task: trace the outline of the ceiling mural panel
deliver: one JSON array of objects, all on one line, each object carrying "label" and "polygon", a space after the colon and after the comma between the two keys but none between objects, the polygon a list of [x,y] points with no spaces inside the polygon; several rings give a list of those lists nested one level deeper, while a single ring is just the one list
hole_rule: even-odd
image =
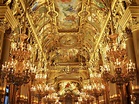
[{"label": "ceiling mural panel", "polygon": [[[32,2],[32,6],[31,9],[32,11],[36,11],[44,2],[45,4],[45,0],[36,0],[36,2],[35,0],[33,4]],[[40,9],[44,9],[46,8],[42,8]]]},{"label": "ceiling mural panel", "polygon": [[58,13],[57,21],[58,31],[61,31],[59,32],[64,31],[64,32],[67,31],[78,31],[80,18],[79,19],[78,13],[81,9],[81,0],[55,0],[55,6],[56,10]]},{"label": "ceiling mural panel", "polygon": [[105,10],[106,7],[105,0],[91,0],[91,3],[95,4],[94,5],[102,10]]}]

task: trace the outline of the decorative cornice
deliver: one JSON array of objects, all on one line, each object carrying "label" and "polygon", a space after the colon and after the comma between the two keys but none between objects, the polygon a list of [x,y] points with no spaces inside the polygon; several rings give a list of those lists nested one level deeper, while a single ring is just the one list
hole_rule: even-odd
[{"label": "decorative cornice", "polygon": [[24,0],[20,0],[20,2],[22,6],[23,10],[26,12],[26,16],[28,20],[30,26],[32,30],[34,36],[38,44],[39,48],[41,51],[44,57],[45,57],[45,55],[42,48],[41,44],[37,35],[36,28],[35,29],[34,24],[28,12],[29,11],[25,11],[26,10],[26,6],[25,5]]},{"label": "decorative cornice", "polygon": [[[100,33],[100,35],[94,48],[94,51],[91,56],[90,61],[94,60],[93,59],[93,55],[94,57],[95,51],[96,51],[101,40],[103,36],[103,34],[106,28],[108,23],[111,16],[111,12],[109,12],[105,21],[102,29]],[[117,1],[118,0],[113,0],[112,5],[112,10],[113,10]]]},{"label": "decorative cornice", "polygon": [[125,28],[127,23],[131,18],[131,13],[129,9],[130,8],[127,8],[124,14],[120,20],[119,21],[119,25],[123,28]]},{"label": "decorative cornice", "polygon": [[[130,22],[132,23],[132,30],[133,32],[135,28],[136,29],[138,26],[137,25],[139,24],[133,24],[133,18],[135,18],[139,17],[139,6],[129,6],[126,10],[124,14],[120,20],[119,21],[119,25],[124,29],[129,21]],[[135,27],[135,25],[136,25],[136,26]]]},{"label": "decorative cornice", "polygon": [[17,27],[18,23],[14,16],[13,16],[12,12],[8,6],[4,5],[0,5],[0,19],[2,19],[6,18],[9,23],[10,24],[12,29],[15,29]]},{"label": "decorative cornice", "polygon": [[5,30],[5,35],[4,33],[5,37],[3,37],[10,40],[12,30],[11,29],[10,27],[9,29]]}]

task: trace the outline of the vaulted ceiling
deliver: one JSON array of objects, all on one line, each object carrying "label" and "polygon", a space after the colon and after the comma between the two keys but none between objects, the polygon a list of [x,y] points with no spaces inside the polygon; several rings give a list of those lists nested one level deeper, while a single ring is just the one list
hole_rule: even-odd
[{"label": "vaulted ceiling", "polygon": [[110,0],[14,0],[10,3],[7,2],[9,1],[5,1],[10,7],[14,16],[17,20],[17,27],[13,32],[18,33],[21,27],[27,27],[20,30],[27,34],[29,38],[27,41],[31,43],[33,47],[36,47],[32,51],[33,54],[32,59],[34,62],[39,63],[41,62],[46,64],[48,71],[48,82],[59,84],[60,82],[69,81],[81,83],[83,82],[81,81],[89,78],[89,73],[88,68],[90,67],[90,63],[94,59],[94,55],[96,51],[101,38],[105,27],[109,12],[109,6],[112,2],[107,2]]},{"label": "vaulted ceiling", "polygon": [[93,51],[102,28],[108,12],[107,2],[106,2],[102,0],[52,0],[37,0],[35,1],[29,1],[29,4],[27,9],[29,14],[29,17],[32,21],[33,26],[35,29],[36,33],[39,43],[42,47],[42,52],[43,52],[48,64],[48,69],[50,69],[51,70],[49,74],[51,76],[50,79],[54,79],[56,78],[60,80],[80,80],[80,78],[88,79],[88,67],[91,55],[92,55]]}]

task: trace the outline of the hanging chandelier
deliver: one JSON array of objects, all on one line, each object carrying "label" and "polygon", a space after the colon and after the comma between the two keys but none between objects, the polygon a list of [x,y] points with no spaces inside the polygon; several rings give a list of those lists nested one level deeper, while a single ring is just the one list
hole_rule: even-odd
[{"label": "hanging chandelier", "polygon": [[28,43],[24,41],[29,37],[25,34],[20,34],[19,39],[19,41],[12,41],[11,44],[11,56],[17,60],[21,62],[25,60],[28,60],[30,58],[31,52],[31,45]]},{"label": "hanging chandelier", "polygon": [[31,91],[31,95],[38,98],[38,103],[40,104],[43,97],[50,95],[55,92],[55,91],[54,87],[50,84],[47,84],[47,70],[46,65],[48,64],[44,63],[46,62],[41,60],[40,63],[39,63],[37,68],[38,70],[37,69],[34,79],[35,77],[34,82],[35,83],[32,83]]},{"label": "hanging chandelier", "polygon": [[37,82],[46,81],[47,79],[47,70],[45,68],[41,67],[39,67],[39,69],[36,73],[35,78]]},{"label": "hanging chandelier", "polygon": [[[94,97],[90,95],[86,92],[85,91],[81,91],[80,94],[80,96],[78,98],[78,102],[81,103],[89,103],[94,101]],[[84,90],[85,90],[85,89],[84,88]]]},{"label": "hanging chandelier", "polygon": [[88,94],[95,97],[96,99],[96,103],[99,104],[99,96],[102,96],[104,94],[105,88],[105,87],[102,80],[101,75],[100,73],[96,72],[92,73],[90,73],[90,79],[88,84],[84,85],[83,90],[84,91]]},{"label": "hanging chandelier", "polygon": [[31,47],[29,43],[28,45],[25,41],[26,38],[27,40],[27,35],[23,34],[20,34],[19,42],[16,41],[12,42],[11,43],[11,54],[9,59],[8,62],[4,62],[6,63],[2,65],[2,70],[1,75],[3,79],[5,78],[7,82],[8,83],[13,84],[17,86],[21,86],[21,85],[29,83],[30,79],[31,81],[33,77],[34,79],[36,69],[35,65],[31,64],[30,59],[29,61],[31,53]]},{"label": "hanging chandelier", "polygon": [[88,94],[95,97],[96,99],[96,103],[99,104],[99,96],[102,96],[103,95],[105,90],[105,86],[101,83],[96,82],[96,83],[86,85],[86,87],[85,85],[83,90]]},{"label": "hanging chandelier", "polygon": [[[134,63],[130,60],[128,59],[126,49],[126,45],[124,40],[119,41],[118,39],[118,35],[117,34],[113,34],[109,36],[110,40],[108,44],[108,48],[109,47],[106,53],[107,53],[107,58],[108,63],[102,66],[101,69],[103,73],[103,76],[104,80],[108,82],[109,80],[112,83],[116,83],[116,86],[117,84],[120,90],[121,94],[121,96],[120,94],[122,104],[125,104],[125,97],[123,89],[123,85],[127,83],[129,83],[129,82],[134,80],[135,72],[135,63]],[[113,69],[114,70],[114,74],[111,74],[111,70],[109,69]]]},{"label": "hanging chandelier", "polygon": [[118,85],[123,85],[124,83],[128,83],[129,81],[133,81],[134,79],[135,71],[136,67],[135,69],[135,63],[134,63],[130,60],[127,59],[126,49],[126,45],[124,43],[122,44],[118,44],[118,42],[116,42],[117,36],[118,35],[114,35],[110,37],[111,41],[109,45],[110,45],[110,49],[107,52],[107,56],[110,62],[111,63],[112,63],[114,69],[115,75],[110,74],[110,66],[108,65],[103,65],[103,67],[101,67],[101,69],[103,72],[103,78],[108,81],[112,81],[110,82],[115,83]]},{"label": "hanging chandelier", "polygon": [[45,83],[42,83],[34,85],[31,87],[31,92],[33,97],[34,96],[38,98],[38,103],[40,104],[41,103],[41,99],[49,94],[51,94],[55,92],[55,90],[53,86],[46,85]]},{"label": "hanging chandelier", "polygon": [[7,83],[13,84],[17,86],[21,86],[20,85],[29,83],[29,81],[30,81],[32,77],[35,73],[36,68],[34,66],[30,66],[29,63],[25,63],[25,61],[22,63],[18,63],[17,60],[13,60],[13,58],[11,61],[4,63],[6,64],[2,66],[2,75],[5,75],[2,77],[6,78]]},{"label": "hanging chandelier", "polygon": [[59,99],[58,94],[54,92],[55,93],[48,94],[48,96],[46,96],[43,98],[43,102],[46,104],[47,103],[53,103],[51,104],[55,103],[59,103]]}]

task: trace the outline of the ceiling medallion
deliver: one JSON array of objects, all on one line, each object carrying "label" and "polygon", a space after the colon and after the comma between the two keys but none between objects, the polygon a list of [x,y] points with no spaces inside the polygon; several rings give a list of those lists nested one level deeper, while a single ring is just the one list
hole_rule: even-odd
[{"label": "ceiling medallion", "polygon": [[74,46],[75,47],[76,46],[78,42],[77,37],[70,35],[65,35],[61,37],[59,41],[60,41],[60,45],[67,47],[71,47]]}]

